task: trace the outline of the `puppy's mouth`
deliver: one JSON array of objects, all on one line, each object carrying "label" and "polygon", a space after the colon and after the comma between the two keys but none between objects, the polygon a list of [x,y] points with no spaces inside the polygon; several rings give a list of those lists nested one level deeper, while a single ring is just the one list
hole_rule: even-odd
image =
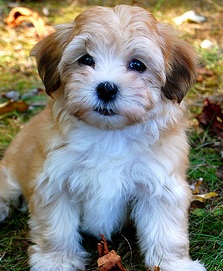
[{"label": "puppy's mouth", "polygon": [[112,116],[116,115],[116,112],[111,109],[99,107],[96,107],[94,111],[101,115],[106,116]]}]

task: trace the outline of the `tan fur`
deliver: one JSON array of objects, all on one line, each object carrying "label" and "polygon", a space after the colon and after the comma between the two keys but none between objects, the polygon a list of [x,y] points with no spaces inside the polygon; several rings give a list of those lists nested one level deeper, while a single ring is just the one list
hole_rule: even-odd
[{"label": "tan fur", "polygon": [[[5,153],[3,161],[1,162],[1,166],[8,168],[14,178],[18,179],[24,194],[28,202],[33,192],[30,188],[30,181],[34,180],[42,167],[44,161],[46,157],[46,153],[45,144],[46,144],[48,135],[44,130],[46,130],[46,126],[51,122],[49,121],[50,115],[49,110],[46,109],[37,116],[32,119],[29,124],[24,127],[20,132],[18,136],[14,139]],[[12,160],[15,162],[12,164]]]}]

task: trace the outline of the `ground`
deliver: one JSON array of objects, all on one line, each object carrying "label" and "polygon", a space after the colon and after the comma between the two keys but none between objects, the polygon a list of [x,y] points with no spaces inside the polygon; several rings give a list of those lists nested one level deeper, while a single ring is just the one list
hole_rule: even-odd
[{"label": "ground", "polygon": [[[188,105],[190,117],[190,130],[188,134],[191,147],[190,159],[191,163],[188,173],[188,181],[197,189],[197,200],[192,202],[190,212],[190,225],[191,255],[193,259],[201,258],[209,271],[223,271],[223,231],[223,138],[209,129],[205,130],[201,129],[196,117],[202,110],[204,101],[207,97],[212,102],[223,106],[223,0],[196,0],[180,1],[174,0],[138,1],[125,1],[125,3],[141,5],[151,11],[159,21],[171,24],[182,38],[193,45],[199,57],[199,73],[197,82],[186,98]],[[0,99],[0,110],[4,102],[9,101],[4,95],[13,89],[25,103],[29,105],[29,109],[23,112],[11,111],[5,114],[0,114],[0,158],[5,149],[15,135],[26,121],[39,110],[41,110],[46,102],[46,97],[43,91],[38,91],[33,95],[26,95],[38,88],[43,89],[36,68],[34,60],[29,56],[29,52],[38,39],[35,29],[29,24],[23,24],[15,28],[8,27],[4,21],[12,7],[15,4],[27,7],[39,12],[48,26],[48,32],[55,24],[72,21],[76,15],[90,5],[116,5],[120,1],[59,1],[17,1],[16,3],[0,0],[0,79]],[[0,224],[0,269],[10,271],[28,270],[26,250],[29,244],[29,238],[27,222],[27,215],[14,210],[6,222]],[[120,254],[125,267],[130,270],[145,271],[135,243],[132,237],[132,229],[116,236],[109,246]],[[198,14],[206,17],[206,22],[200,23],[184,22],[180,25],[175,25],[173,19],[192,9]],[[93,261],[87,270],[96,270],[97,250],[95,240],[91,240],[88,250],[93,253]],[[207,39],[212,42],[212,47],[208,49],[201,48],[201,42]],[[201,194],[211,198],[202,200]],[[44,15],[47,11],[49,15]]]}]

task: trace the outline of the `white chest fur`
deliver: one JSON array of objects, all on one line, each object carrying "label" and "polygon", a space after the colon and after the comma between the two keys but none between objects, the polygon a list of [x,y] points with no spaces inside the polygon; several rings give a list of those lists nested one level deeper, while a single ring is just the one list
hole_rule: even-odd
[{"label": "white chest fur", "polygon": [[108,239],[112,232],[119,228],[126,218],[128,204],[141,190],[145,190],[150,195],[161,196],[162,192],[160,188],[168,183],[166,169],[160,164],[159,159],[154,152],[157,139],[159,138],[159,132],[155,122],[148,133],[148,127],[142,124],[119,131],[105,131],[97,129],[84,125],[70,133],[67,143],[49,153],[46,160],[43,171],[38,182],[44,184],[40,189],[44,188],[44,196],[46,201],[50,201],[60,193],[66,193],[66,198],[76,209],[79,208],[80,221],[82,230],[90,232],[97,236],[102,232]]}]

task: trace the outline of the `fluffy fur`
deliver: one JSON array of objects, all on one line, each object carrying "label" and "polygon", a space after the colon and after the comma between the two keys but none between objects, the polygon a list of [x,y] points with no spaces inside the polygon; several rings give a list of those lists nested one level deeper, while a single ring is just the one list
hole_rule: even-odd
[{"label": "fluffy fur", "polygon": [[[186,172],[188,164],[188,145],[185,133],[186,126],[185,105],[182,100],[195,79],[196,67],[195,54],[190,46],[177,38],[167,26],[157,22],[152,15],[142,8],[121,5],[114,8],[95,7],[81,13],[73,23],[61,25],[56,32],[41,41],[33,48],[32,55],[36,58],[39,72],[47,92],[51,97],[48,107],[26,125],[8,148],[0,165],[0,219],[4,220],[8,214],[10,201],[14,203],[22,193],[28,203],[30,215],[29,225],[32,244],[29,250],[31,271],[59,271],[84,270],[88,255],[81,244],[81,231],[97,236],[104,234],[109,240],[113,233],[119,231],[127,219],[133,220],[135,225],[140,248],[145,258],[145,266],[151,269],[159,264],[162,271],[205,271],[203,265],[189,258],[188,229],[188,212],[191,196],[186,179]],[[109,88],[98,88],[103,82],[110,82]],[[88,59],[83,61],[82,57],[87,55]]]}]

